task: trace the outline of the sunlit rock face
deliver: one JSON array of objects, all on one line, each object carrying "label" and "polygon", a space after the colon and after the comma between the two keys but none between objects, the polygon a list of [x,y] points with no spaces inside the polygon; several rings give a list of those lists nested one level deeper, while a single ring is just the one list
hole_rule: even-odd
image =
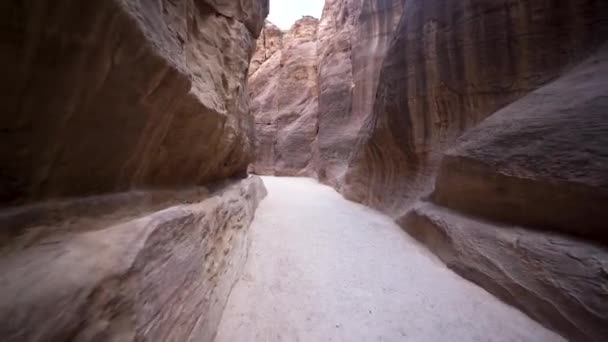
[{"label": "sunlit rock face", "polygon": [[[304,18],[283,36],[281,55],[277,56],[273,47],[282,40],[277,35],[278,29],[268,22],[264,33],[259,40],[254,60],[263,61],[258,67],[259,61],[251,67],[256,71],[250,75],[252,107],[252,112],[256,118],[256,131],[258,135],[256,161],[253,172],[264,174],[317,176],[324,182],[340,187],[351,156],[357,145],[367,133],[362,128],[372,111],[376,88],[384,55],[401,14],[401,1],[333,1],[326,1],[322,17],[318,23],[310,18]],[[315,33],[303,36],[290,43],[285,41],[295,31],[302,31],[302,27],[311,27],[308,31],[313,32],[313,25]],[[302,79],[292,67],[297,65],[307,66],[306,79]]]},{"label": "sunlit rock face", "polygon": [[[317,48],[317,36],[318,20],[311,17],[304,17],[298,21],[280,37],[270,38],[264,44],[259,43],[262,38],[258,39],[258,49],[255,55],[268,54],[273,50],[266,47],[269,43],[276,46],[273,42],[280,42],[280,46],[259,67],[249,78],[249,83],[251,98],[251,110],[255,120],[256,140],[256,160],[251,170],[257,174],[315,176],[314,159],[316,151],[317,121],[318,115]],[[272,24],[267,24],[266,29],[269,37],[271,32],[277,32]]]},{"label": "sunlit rock face", "polygon": [[249,76],[255,73],[263,63],[267,61],[273,54],[281,49],[283,45],[283,33],[280,29],[270,22],[266,21],[258,39],[257,38],[255,52],[251,60],[249,68]]},{"label": "sunlit rock face", "polygon": [[0,66],[3,74],[0,129],[0,341],[212,341],[230,290],[239,273],[247,252],[247,229],[266,190],[258,177],[243,178],[254,153],[253,120],[249,113],[247,85],[249,62],[269,8],[267,0],[165,0],[49,1],[1,1]]}]

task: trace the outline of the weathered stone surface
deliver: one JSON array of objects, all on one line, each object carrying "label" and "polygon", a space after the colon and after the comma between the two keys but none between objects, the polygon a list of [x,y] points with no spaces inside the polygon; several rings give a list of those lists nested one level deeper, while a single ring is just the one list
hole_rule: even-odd
[{"label": "weathered stone surface", "polygon": [[319,137],[319,156],[318,167],[320,180],[340,189],[344,181],[344,176],[350,160],[358,145],[369,133],[364,126],[372,111],[378,81],[383,60],[394,31],[401,15],[402,0],[382,1],[339,0],[326,2],[319,30]]},{"label": "weathered stone surface", "polygon": [[445,154],[433,194],[433,201],[443,206],[468,214],[507,223],[546,229],[579,236],[608,244],[608,45],[598,54],[565,76],[500,110],[460,138],[457,146]]},{"label": "weathered stone surface", "polygon": [[345,126],[351,116],[352,103],[353,73],[351,56],[352,46],[352,32],[354,31],[356,18],[361,9],[361,0],[326,0],[319,26],[319,46],[318,51],[319,79],[319,111],[318,120],[319,124],[318,143],[318,177],[323,182],[337,187],[340,177],[345,171],[345,164],[344,160],[353,150],[352,140],[343,139]]},{"label": "weathered stone surface", "polygon": [[604,341],[608,333],[608,240],[607,226],[608,186],[608,45],[600,52],[564,76],[500,110],[458,140],[457,146],[447,151],[436,182],[436,188],[430,199],[434,203],[421,203],[399,222],[405,229],[427,245],[450,267],[465,277],[474,281],[506,301],[518,307],[540,322],[574,341]]},{"label": "weathered stone surface", "polygon": [[[264,174],[301,175],[317,176],[324,182],[340,187],[349,159],[363,135],[368,133],[361,128],[371,113],[383,58],[401,13],[401,0],[387,1],[331,0],[326,2],[315,38],[317,42],[317,63],[312,63],[308,40],[296,40],[308,51],[299,51],[293,46],[283,49],[281,57],[274,57],[273,52],[263,34],[259,41],[254,61],[258,60],[265,64],[260,67],[252,66],[257,72],[251,75],[253,108],[258,136],[257,161],[253,171]],[[279,77],[286,72],[295,73],[288,68],[298,63],[313,66],[318,73],[318,78],[308,76],[306,82],[300,82],[301,92],[294,85],[293,76]],[[318,103],[318,108],[309,101],[302,101],[298,95],[310,93],[303,87],[314,88],[314,95],[307,96]],[[276,40],[276,29],[267,24],[271,46]],[[287,119],[285,114],[303,112],[303,105],[307,114]],[[287,33],[283,38],[288,40],[291,33]],[[296,27],[313,27],[296,24]],[[296,119],[297,125],[290,124]]]},{"label": "weathered stone surface", "polygon": [[275,52],[249,79],[250,92],[252,101],[251,110],[255,120],[256,138],[256,160],[251,171],[259,174],[315,176],[313,159],[316,145],[318,106],[317,91],[317,32],[318,20],[311,17],[304,17],[296,22],[283,36],[281,49]]},{"label": "weathered stone surface", "polygon": [[88,2],[68,0],[53,1],[3,1],[0,8],[3,25],[0,35],[0,63],[3,73],[0,128],[0,202],[11,205],[49,198],[107,193],[137,188],[185,186],[199,184],[244,172],[252,156],[252,123],[248,113],[246,82],[248,63],[254,48],[254,41],[262,26],[269,7],[266,0],[150,1],[118,0]]},{"label": "weathered stone surface", "polygon": [[249,76],[255,73],[263,63],[267,61],[273,54],[281,49],[282,45],[283,33],[280,29],[270,22],[266,21],[265,25],[261,32],[259,37],[256,42],[256,49],[249,66]]},{"label": "weathered stone surface", "polygon": [[400,223],[410,234],[425,244],[450,268],[467,279],[471,280],[506,302],[515,306],[542,324],[573,341],[604,341],[608,333],[608,287],[608,249],[553,233],[540,233],[517,227],[497,225],[468,217],[428,203],[421,203],[415,207]]},{"label": "weathered stone surface", "polygon": [[[99,214],[84,216],[79,210],[81,200],[59,204],[56,212],[51,204],[45,211],[50,214],[59,212],[64,216],[49,215],[32,226],[24,227],[26,233],[3,247],[0,262],[0,334],[3,341],[212,341],[231,287],[237,278],[247,253],[247,228],[265,191],[262,181],[256,176],[210,190],[204,189],[186,194],[174,193],[164,204],[180,199],[178,204],[158,210],[158,203],[150,207],[143,205],[135,212],[121,212],[113,209],[114,201],[122,202],[120,195],[113,195],[96,202],[94,197],[87,200],[100,206],[108,205],[111,209],[99,208]],[[141,195],[143,200],[159,195],[151,193]],[[45,236],[36,235],[42,226]],[[4,220],[10,221],[10,215],[5,215]]]},{"label": "weathered stone surface", "polygon": [[268,0],[193,0],[0,1],[0,67],[3,77],[0,95],[0,341],[212,341],[228,294],[247,253],[247,228],[265,190],[260,179],[254,177],[219,185],[223,179],[243,176],[253,156],[253,126],[246,84],[249,60],[268,11]]},{"label": "weathered stone surface", "polygon": [[564,69],[588,56],[608,35],[607,21],[608,4],[604,1],[570,0],[560,1],[559,7],[550,1],[459,1],[434,0],[430,1],[406,1],[400,23],[382,68],[373,114],[362,128],[369,136],[354,153],[341,190],[346,197],[378,208],[394,216],[402,215],[408,206],[430,190],[443,150],[467,129],[473,126],[492,113],[560,75]]}]

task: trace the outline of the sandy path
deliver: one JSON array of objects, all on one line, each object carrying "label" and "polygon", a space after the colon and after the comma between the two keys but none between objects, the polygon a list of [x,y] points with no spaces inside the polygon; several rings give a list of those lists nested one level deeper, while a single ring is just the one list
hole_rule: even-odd
[{"label": "sandy path", "polygon": [[430,255],[387,217],[357,204],[345,200],[332,189],[308,179],[263,177],[269,194],[259,207],[251,229],[251,249],[242,279],[237,283],[229,299],[216,340],[220,342],[279,341],[427,341],[563,341],[558,336],[548,331],[518,311],[499,301],[483,290],[457,276]]}]

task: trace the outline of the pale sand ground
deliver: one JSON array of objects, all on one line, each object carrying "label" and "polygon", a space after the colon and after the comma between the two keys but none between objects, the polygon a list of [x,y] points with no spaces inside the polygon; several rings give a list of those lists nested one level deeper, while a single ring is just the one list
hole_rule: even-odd
[{"label": "pale sand ground", "polygon": [[269,194],[261,204],[251,227],[251,248],[242,278],[236,285],[230,297],[216,338],[216,342],[283,341],[492,341],[564,341],[560,337],[550,332],[515,309],[501,302],[480,288],[454,274],[427,252],[387,217],[363,206],[345,200],[332,189],[309,179],[263,177]]}]

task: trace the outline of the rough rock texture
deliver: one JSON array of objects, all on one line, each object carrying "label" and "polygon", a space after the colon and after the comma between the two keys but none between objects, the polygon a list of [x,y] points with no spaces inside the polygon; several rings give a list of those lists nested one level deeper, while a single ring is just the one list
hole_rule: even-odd
[{"label": "rough rock texture", "polygon": [[497,112],[458,140],[458,146],[449,150],[443,160],[432,201],[444,206],[468,214],[493,219],[513,224],[529,226],[576,235],[608,244],[608,138],[608,45],[597,55],[565,76]]},{"label": "rough rock texture", "polygon": [[[257,159],[254,172],[265,174],[317,176],[326,183],[339,187],[350,158],[361,135],[361,130],[366,118],[370,116],[383,58],[401,13],[401,0],[386,1],[328,0],[318,27],[316,48],[312,51],[310,41],[299,39],[296,47],[285,42],[281,57],[274,55],[272,47],[277,40],[276,29],[271,25],[266,26],[269,38],[264,39],[264,35],[259,39],[254,61],[262,61],[261,67],[251,66],[256,72],[250,77],[253,112],[256,117],[256,130],[258,134]],[[289,69],[304,63],[311,72],[313,67],[318,76],[308,75],[305,81],[294,82],[295,71]],[[316,63],[311,59],[313,52],[317,54]],[[304,22],[312,22],[312,18],[306,18]],[[302,25],[298,23],[290,32]],[[300,95],[309,96],[304,101]],[[285,72],[291,73],[285,78]]]},{"label": "rough rock texture", "polygon": [[348,198],[365,203],[395,216],[401,215],[412,202],[431,189],[442,151],[466,130],[497,110],[560,75],[563,70],[587,56],[608,36],[608,3],[604,1],[574,0],[560,1],[558,5],[551,1],[488,1],[476,0],[462,1],[432,0],[428,1],[406,1],[400,23],[383,65],[372,117],[365,123],[362,143],[355,152],[345,178],[345,186],[340,190]]},{"label": "rough rock texture", "polygon": [[[40,227],[28,227],[29,233],[2,250],[0,261],[0,336],[5,341],[212,341],[230,291],[246,258],[248,243],[246,231],[260,200],[265,194],[264,185],[259,177],[251,177],[208,192],[205,188],[190,194],[174,193],[172,200],[182,197],[179,204],[159,211],[132,213],[117,213],[89,216],[77,212],[79,219],[74,219],[74,210],[82,205],[77,202],[62,203],[59,208],[65,216],[58,222],[39,222],[48,234],[44,237],[28,238]],[[107,197],[98,202],[91,198],[96,206],[111,205],[121,197]],[[48,214],[55,212],[58,208],[51,205],[47,209]],[[13,221],[15,217],[3,216],[3,221]],[[144,194],[141,198],[148,199],[155,194]],[[47,215],[47,219],[58,220],[52,215]]]},{"label": "rough rock texture", "polygon": [[256,42],[256,49],[249,66],[249,76],[255,73],[263,63],[267,61],[273,54],[281,49],[283,45],[283,33],[280,29],[270,22],[266,21],[259,37]]},{"label": "rough rock texture", "polygon": [[345,199],[332,189],[309,179],[282,177],[263,177],[269,195],[260,205],[250,229],[251,248],[244,270],[229,298],[215,342],[293,342],[297,341],[326,342],[330,341],[353,342],[387,341],[394,342],[438,342],[443,341],[466,342],[481,341],[504,342],[562,342],[566,340],[547,330],[522,313],[446,268],[404,232],[390,217]]},{"label": "rough rock texture", "polygon": [[506,301],[518,307],[542,323],[574,341],[605,341],[608,331],[608,235],[606,228],[608,201],[608,45],[599,53],[566,75],[497,112],[458,140],[458,145],[446,152],[430,203],[421,203],[400,222],[404,228],[430,247],[446,264],[465,277],[471,279]]},{"label": "rough rock texture", "polygon": [[374,0],[370,1],[350,0],[334,1],[327,0],[320,25],[319,42],[319,86],[320,90],[319,101],[319,180],[341,189],[349,162],[366,132],[363,126],[371,115],[381,68],[384,57],[402,12],[402,0]]},{"label": "rough rock texture", "polygon": [[249,77],[249,85],[252,102],[251,109],[255,121],[256,139],[256,160],[251,171],[259,174],[282,175],[296,175],[315,176],[313,159],[316,145],[318,105],[317,92],[317,32],[318,20],[311,17],[304,17],[296,22],[282,38],[282,46]]},{"label": "rough rock texture", "polygon": [[17,204],[46,198],[98,194],[145,187],[173,187],[200,184],[244,172],[252,156],[252,123],[248,113],[246,82],[248,64],[268,10],[268,2],[263,0],[149,1],[122,0],[90,1],[61,0],[52,2],[38,0],[25,2],[10,0],[1,3],[0,58],[3,73],[0,128],[0,199],[2,203]]},{"label": "rough rock texture", "polygon": [[9,0],[0,2],[0,67],[4,79],[0,88],[0,324],[0,341],[212,341],[225,301],[247,252],[246,230],[264,190],[259,178],[250,178],[220,186],[223,179],[244,175],[253,155],[253,126],[246,86],[249,61],[268,12],[268,0],[181,0],[25,1]]}]

